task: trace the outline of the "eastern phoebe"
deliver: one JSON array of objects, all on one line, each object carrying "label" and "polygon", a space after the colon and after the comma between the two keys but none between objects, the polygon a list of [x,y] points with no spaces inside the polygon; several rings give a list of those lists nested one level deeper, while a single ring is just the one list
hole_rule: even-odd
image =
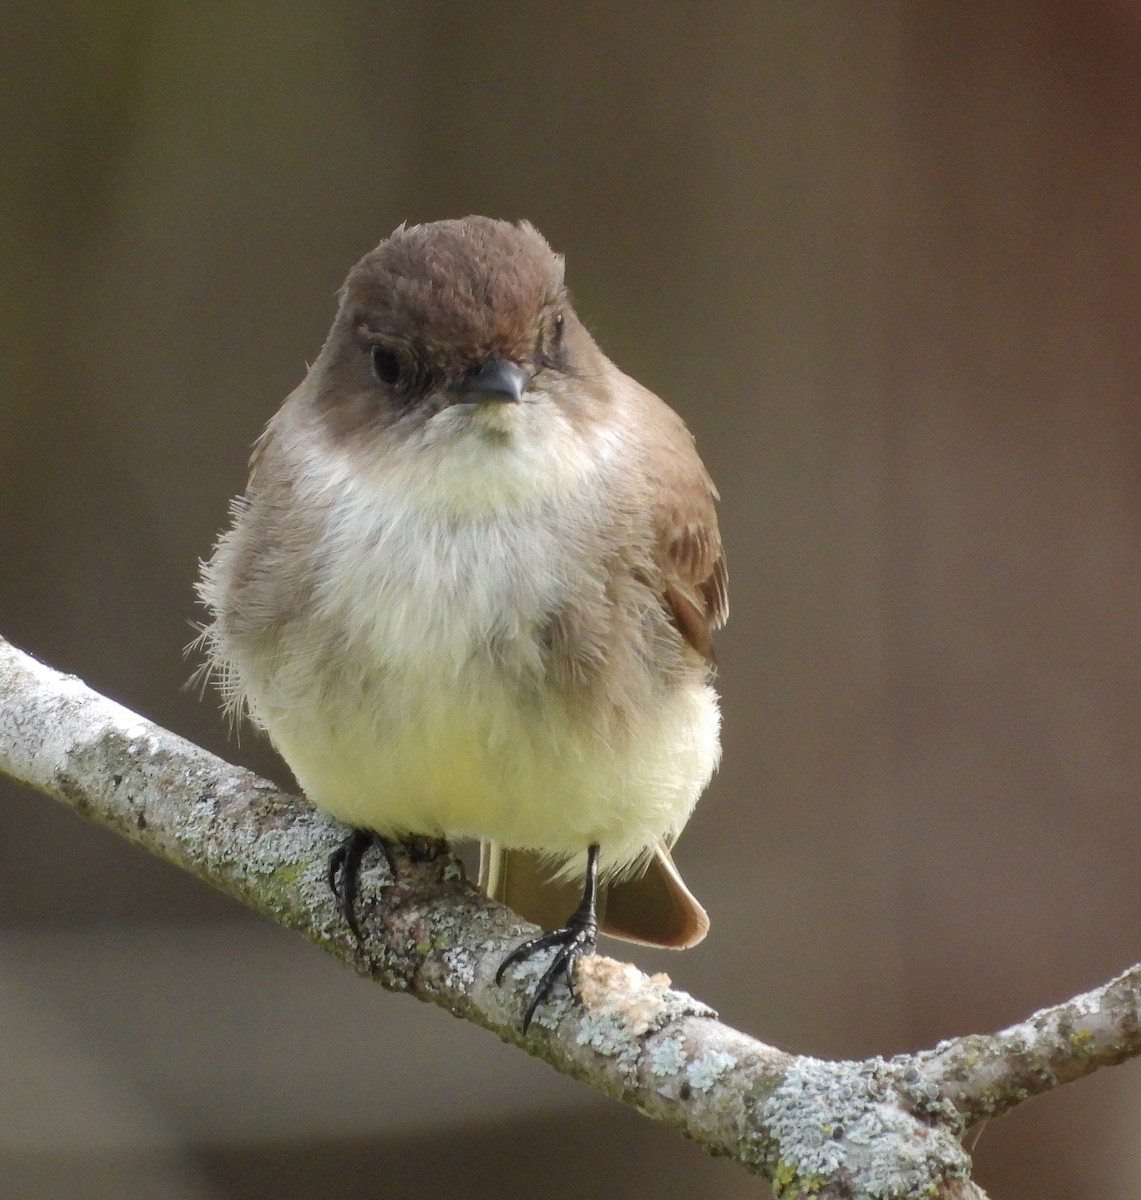
[{"label": "eastern phoebe", "polygon": [[312,802],[355,830],[330,860],[330,881],[353,931],[357,869],[370,842],[413,835],[481,840],[481,882],[493,896],[552,931],[517,948],[499,971],[549,945],[559,947],[525,1014],[524,1023],[602,931],[633,941],[682,948],[702,939],[709,921],[678,875],[669,853],[719,759],[719,710],[712,684],[711,632],[727,618],[726,569],[714,509],[716,491],[679,416],[608,361],[570,307],[561,259],[530,224],[471,217],[398,229],[352,268],[323,351],[256,442],[247,490],[200,578],[199,595],[211,614],[201,639],[228,709],[264,728]]}]

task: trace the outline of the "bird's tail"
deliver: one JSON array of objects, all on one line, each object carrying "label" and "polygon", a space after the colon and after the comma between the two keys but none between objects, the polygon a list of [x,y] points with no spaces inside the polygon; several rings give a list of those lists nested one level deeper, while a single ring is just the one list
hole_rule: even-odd
[{"label": "bird's tail", "polygon": [[[709,928],[708,915],[683,882],[664,841],[659,841],[645,871],[641,876],[600,884],[597,908],[600,931],[616,938],[651,946],[686,949],[703,940]],[[531,851],[503,848],[499,843],[484,841],[481,846],[479,883],[489,896],[501,902],[526,919],[548,930],[562,927],[579,902],[579,887],[575,882],[554,879],[559,866]]]}]

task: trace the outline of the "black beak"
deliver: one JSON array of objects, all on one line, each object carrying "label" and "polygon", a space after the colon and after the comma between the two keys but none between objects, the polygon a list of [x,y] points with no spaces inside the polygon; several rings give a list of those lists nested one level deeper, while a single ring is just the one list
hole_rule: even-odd
[{"label": "black beak", "polygon": [[518,364],[493,355],[486,360],[478,370],[468,375],[458,386],[459,393],[465,401],[502,401],[519,402],[531,379],[530,373]]}]

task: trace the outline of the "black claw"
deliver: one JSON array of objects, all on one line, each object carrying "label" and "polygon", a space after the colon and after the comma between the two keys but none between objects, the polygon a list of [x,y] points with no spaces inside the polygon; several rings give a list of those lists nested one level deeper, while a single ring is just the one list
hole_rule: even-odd
[{"label": "black claw", "polygon": [[373,844],[380,848],[393,875],[396,873],[395,862],[389,841],[371,830],[353,829],[328,859],[327,879],[338,909],[358,942],[363,940],[356,916],[356,905],[360,867],[365,854]]},{"label": "black claw", "polygon": [[574,983],[574,969],[581,955],[593,952],[597,937],[596,901],[598,845],[589,848],[586,879],[582,901],[565,926],[529,940],[517,947],[504,958],[496,973],[496,983],[501,985],[504,974],[511,966],[553,946],[560,947],[537,985],[522,1019],[522,1030],[525,1034],[539,1006],[548,999],[560,975],[566,979],[568,987],[577,1000],[581,999],[577,994]]}]

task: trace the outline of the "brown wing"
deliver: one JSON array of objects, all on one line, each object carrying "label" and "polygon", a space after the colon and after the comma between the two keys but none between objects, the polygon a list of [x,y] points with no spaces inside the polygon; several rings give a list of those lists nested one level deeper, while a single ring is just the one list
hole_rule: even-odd
[{"label": "brown wing", "polygon": [[728,616],[727,567],[716,518],[715,503],[719,496],[695,449],[693,438],[681,420],[668,410],[671,421],[657,424],[663,433],[652,453],[655,504],[653,513],[657,540],[657,563],[662,572],[664,599],[678,628],[689,645],[707,660],[713,660],[712,632],[724,624]]}]

